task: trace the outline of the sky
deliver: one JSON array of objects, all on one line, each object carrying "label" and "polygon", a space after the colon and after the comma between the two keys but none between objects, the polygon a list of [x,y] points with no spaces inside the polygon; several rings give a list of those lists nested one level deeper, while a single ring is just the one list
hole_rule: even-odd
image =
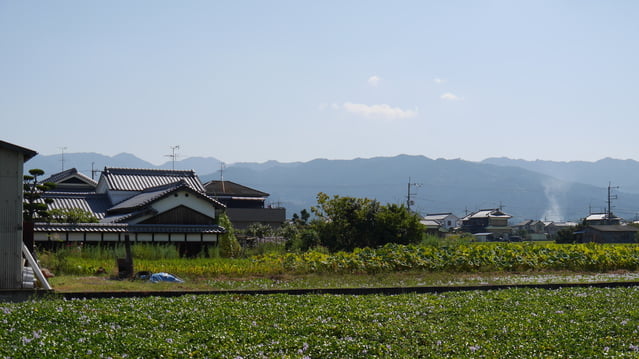
[{"label": "sky", "polygon": [[214,157],[225,162],[306,161],[318,158],[347,159],[405,154],[474,161],[495,157],[565,161],[594,161],[607,157],[639,160],[638,127],[639,2],[615,0],[458,1],[278,1],[122,1],[34,1],[0,0],[0,139],[46,154],[94,152],[112,156],[126,151],[155,164],[166,162],[175,145],[178,157]]}]

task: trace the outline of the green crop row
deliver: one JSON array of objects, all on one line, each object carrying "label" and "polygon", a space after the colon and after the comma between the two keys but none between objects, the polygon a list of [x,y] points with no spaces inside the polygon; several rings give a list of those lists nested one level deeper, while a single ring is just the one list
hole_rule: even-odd
[{"label": "green crop row", "polygon": [[561,244],[505,243],[479,243],[474,244],[443,247],[389,244],[377,249],[365,248],[331,254],[313,251],[302,253],[270,254],[257,257],[257,261],[274,267],[281,265],[285,271],[299,273],[375,273],[396,271],[413,270],[459,272],[501,271],[552,270],[604,271],[624,269],[635,270],[639,268],[639,245],[585,244],[566,245]]},{"label": "green crop row", "polygon": [[274,295],[251,296],[243,295],[198,296],[188,295],[176,298],[142,298],[87,300],[44,300],[21,303],[0,303],[0,358],[355,358],[591,358],[600,357],[633,358],[639,356],[639,288],[572,288],[557,290],[521,289],[481,292],[452,292],[440,294],[373,295],[363,296],[309,295],[300,296]]},{"label": "green crop row", "polygon": [[[273,253],[247,258],[234,259],[224,258],[186,258],[138,259],[134,256],[135,271],[167,272],[187,277],[271,275],[285,273],[301,274],[316,273],[384,273],[404,271],[459,272],[523,271],[564,270],[603,272],[617,270],[639,270],[639,245],[587,244],[484,243],[472,243],[445,247],[389,244],[377,249],[365,248],[347,252],[328,253],[319,251],[310,251],[302,253]],[[41,256],[42,263],[59,274],[76,275],[89,275],[103,268],[109,273],[115,272],[115,258],[109,259],[69,255],[57,257],[54,252]]]}]

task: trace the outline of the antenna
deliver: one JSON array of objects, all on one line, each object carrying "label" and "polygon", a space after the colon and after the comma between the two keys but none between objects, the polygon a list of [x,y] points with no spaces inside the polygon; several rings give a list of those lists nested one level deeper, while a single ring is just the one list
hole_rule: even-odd
[{"label": "antenna", "polygon": [[615,195],[611,195],[611,189],[619,189],[619,186],[613,187],[611,187],[611,183],[609,182],[608,190],[608,194],[607,207],[608,205],[607,212],[607,222],[611,224],[612,218],[612,208],[611,204],[612,200],[614,200],[618,199],[618,197],[615,193]]},{"label": "antenna", "polygon": [[222,186],[222,192],[225,193],[225,187],[223,173],[226,167],[224,162],[220,162],[220,179]]},{"label": "antenna", "polygon": [[61,170],[64,171],[64,151],[68,148],[66,147],[58,147],[61,151],[61,160],[60,158],[61,164]]},{"label": "antenna", "polygon": [[172,170],[175,170],[175,161],[179,154],[176,154],[176,149],[180,149],[180,146],[178,145],[174,145],[176,146],[169,146],[171,149],[173,154],[165,155],[165,157],[170,157],[172,160]]},{"label": "antenna", "polygon": [[409,179],[407,189],[407,208],[409,212],[411,209],[411,205],[415,203],[414,202],[411,197],[411,186],[420,187],[423,185],[421,184],[415,183],[411,183],[411,179],[409,176]]}]

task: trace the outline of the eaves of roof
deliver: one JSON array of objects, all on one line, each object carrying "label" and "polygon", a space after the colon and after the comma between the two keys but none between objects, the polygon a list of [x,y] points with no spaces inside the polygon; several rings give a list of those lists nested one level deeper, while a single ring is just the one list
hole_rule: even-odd
[{"label": "eaves of roof", "polygon": [[221,234],[226,232],[226,229],[217,225],[186,225],[164,224],[135,224],[113,223],[81,223],[77,224],[61,223],[35,223],[34,228],[34,232],[101,232],[130,233],[214,233]]},{"label": "eaves of roof", "polygon": [[36,155],[37,155],[37,152],[33,150],[29,149],[7,142],[0,140],[0,148],[4,148],[4,149],[16,152],[19,152],[23,154],[24,159],[25,163],[27,161]]}]

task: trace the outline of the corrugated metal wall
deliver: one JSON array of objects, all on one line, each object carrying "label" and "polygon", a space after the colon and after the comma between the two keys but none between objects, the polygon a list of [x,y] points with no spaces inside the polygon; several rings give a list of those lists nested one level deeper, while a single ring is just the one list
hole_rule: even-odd
[{"label": "corrugated metal wall", "polygon": [[0,289],[17,289],[22,287],[22,255],[21,251],[22,245],[22,181],[24,157],[22,153],[0,148]]}]

